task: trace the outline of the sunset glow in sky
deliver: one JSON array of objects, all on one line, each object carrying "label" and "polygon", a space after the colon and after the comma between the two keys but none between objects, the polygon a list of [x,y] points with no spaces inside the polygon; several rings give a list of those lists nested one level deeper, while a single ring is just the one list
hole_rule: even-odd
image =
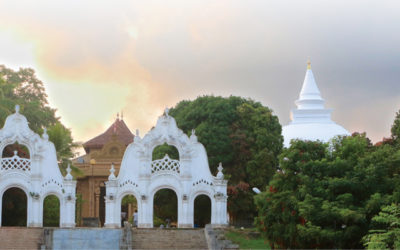
[{"label": "sunset glow in sky", "polygon": [[125,120],[132,132],[138,127],[143,135],[153,126],[165,107],[170,107],[184,99],[193,99],[200,95],[210,94],[227,96],[237,95],[254,99],[273,109],[283,126],[288,123],[290,110],[295,107],[294,102],[298,97],[305,74],[307,57],[311,58],[313,71],[327,108],[333,108],[333,120],[351,132],[365,132],[374,142],[390,135],[390,128],[396,111],[400,109],[400,1],[337,0],[333,1],[322,0],[306,1],[290,0],[272,1],[268,0],[172,1],[38,1],[0,0],[0,63],[11,68],[32,67],[45,85],[51,107],[56,108],[64,124],[71,129],[75,140],[85,141],[104,131],[115,119],[117,112],[123,111]]}]

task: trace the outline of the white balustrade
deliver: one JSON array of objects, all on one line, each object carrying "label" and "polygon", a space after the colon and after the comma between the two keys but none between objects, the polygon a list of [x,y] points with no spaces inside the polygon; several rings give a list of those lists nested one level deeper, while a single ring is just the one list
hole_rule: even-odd
[{"label": "white balustrade", "polygon": [[164,157],[164,158],[152,161],[151,166],[151,173],[154,174],[161,172],[173,172],[179,174],[180,172],[180,164],[179,160],[177,160],[171,159],[167,153]]},{"label": "white balustrade", "polygon": [[1,161],[1,171],[13,170],[15,169],[25,171],[30,171],[31,169],[31,159],[21,158],[17,155],[12,156],[14,157],[6,158],[2,158]]}]

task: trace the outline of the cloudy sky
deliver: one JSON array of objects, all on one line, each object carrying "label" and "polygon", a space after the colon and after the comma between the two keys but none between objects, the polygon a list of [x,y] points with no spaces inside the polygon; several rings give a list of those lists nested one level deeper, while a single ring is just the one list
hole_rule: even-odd
[{"label": "cloudy sky", "polygon": [[173,106],[180,100],[193,99],[200,95],[210,94],[226,96],[237,95],[254,99],[273,109],[284,126],[290,121],[289,114],[300,91],[306,68],[306,61],[310,56],[314,74],[327,107],[333,109],[333,119],[351,132],[365,132],[374,142],[390,134],[390,128],[396,112],[400,107],[400,1],[336,0],[276,0],[236,0],[128,1],[62,1],[0,0],[0,63],[12,68],[32,67],[45,85],[51,106],[57,109],[63,123],[72,129],[75,140],[84,141],[100,133],[112,123],[118,112],[123,111],[124,119],[133,132],[137,127],[144,133],[153,125],[166,106]]}]

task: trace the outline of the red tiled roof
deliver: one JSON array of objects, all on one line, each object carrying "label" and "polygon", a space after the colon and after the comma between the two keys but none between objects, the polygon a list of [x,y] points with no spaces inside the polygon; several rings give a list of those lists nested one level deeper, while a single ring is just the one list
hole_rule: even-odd
[{"label": "red tiled roof", "polygon": [[102,134],[84,143],[83,146],[87,152],[89,148],[99,148],[103,147],[106,143],[110,141],[113,135],[115,134],[119,140],[123,142],[126,145],[130,144],[133,140],[134,136],[126,125],[124,121],[119,119],[115,119],[117,120]]}]

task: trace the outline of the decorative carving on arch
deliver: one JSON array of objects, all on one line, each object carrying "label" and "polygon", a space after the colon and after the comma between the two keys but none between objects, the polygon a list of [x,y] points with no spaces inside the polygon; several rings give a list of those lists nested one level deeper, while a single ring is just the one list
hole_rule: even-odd
[{"label": "decorative carving on arch", "polygon": [[2,158],[1,162],[1,166],[0,171],[15,170],[20,170],[28,172],[31,170],[31,161],[30,159],[22,158],[17,155],[17,151],[14,151],[14,156],[7,158]]},{"label": "decorative carving on arch", "polygon": [[[224,178],[221,165],[217,176],[213,176],[210,171],[205,147],[198,141],[194,129],[190,137],[177,127],[175,119],[166,112],[158,118],[156,125],[142,139],[137,131],[133,141],[127,148],[125,152],[118,177],[114,176],[112,167],[109,180],[106,184],[107,197],[112,194],[119,197],[121,192],[129,191],[139,194],[141,198],[138,207],[139,227],[153,227],[153,198],[155,191],[165,187],[173,187],[178,199],[178,227],[193,227],[193,196],[197,193],[205,193],[211,198],[213,210],[212,223],[216,225],[227,225],[226,195],[227,189],[227,182]],[[108,200],[106,204],[106,227],[120,227],[120,208],[116,201]],[[166,155],[161,159],[152,160],[152,153],[154,148],[165,143],[175,146],[179,153],[179,160],[175,160]]]},{"label": "decorative carving on arch", "polygon": [[167,154],[161,159],[153,160],[151,164],[151,173],[154,174],[158,174],[167,172],[176,174],[180,174],[180,162],[181,161],[172,159]]},{"label": "decorative carving on arch", "polygon": [[[72,180],[70,173],[70,167],[67,171],[68,173],[65,178],[62,176],[58,166],[55,147],[52,142],[49,141],[46,129],[41,137],[29,128],[27,118],[18,112],[20,107],[16,106],[16,112],[7,117],[4,126],[0,131],[0,153],[8,146],[17,143],[28,147],[30,158],[22,158],[15,152],[13,156],[3,158],[2,153],[0,156],[0,194],[4,192],[8,187],[17,185],[25,187],[27,191],[28,205],[28,210],[27,223],[28,227],[41,227],[43,222],[43,199],[49,192],[60,198],[60,227],[75,227],[75,192],[76,182]],[[0,200],[0,210],[2,205]]]}]

